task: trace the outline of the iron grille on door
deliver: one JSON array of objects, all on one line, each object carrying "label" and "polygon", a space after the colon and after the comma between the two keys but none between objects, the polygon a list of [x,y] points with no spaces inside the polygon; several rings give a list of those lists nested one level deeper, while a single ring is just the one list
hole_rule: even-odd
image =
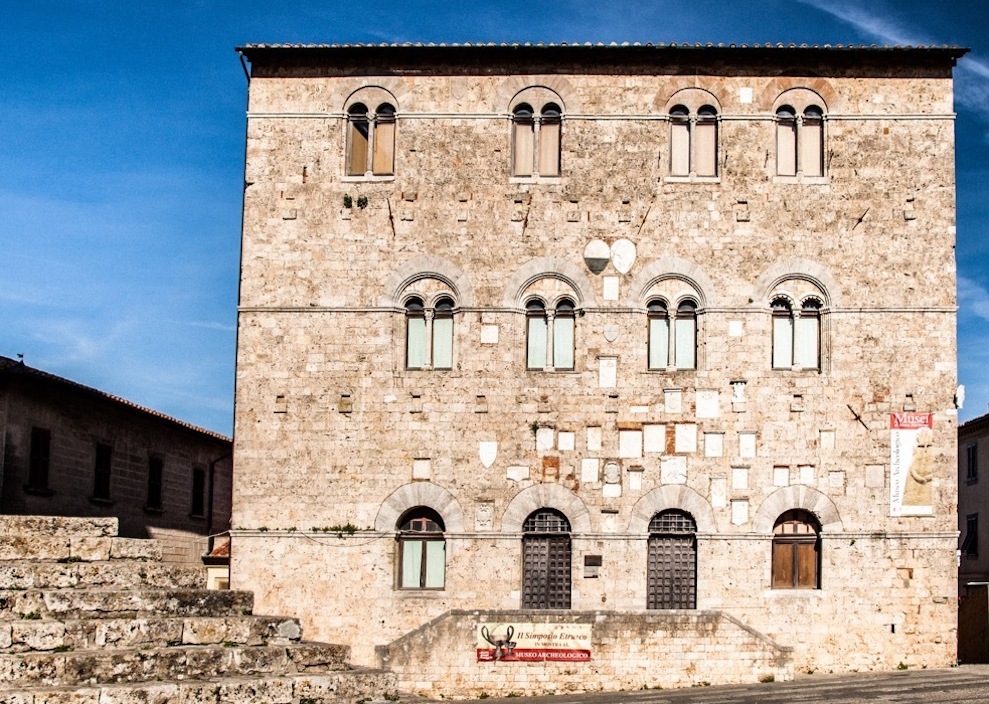
[{"label": "iron grille on door", "polygon": [[571,547],[569,534],[570,526],[566,518],[558,512],[546,509],[532,513],[523,525],[523,590],[522,607],[529,609],[569,609],[571,605]]},{"label": "iron grille on door", "polygon": [[650,535],[648,547],[647,590],[647,609],[696,609],[696,525],[688,513],[676,510],[668,510],[655,515],[649,525]]}]

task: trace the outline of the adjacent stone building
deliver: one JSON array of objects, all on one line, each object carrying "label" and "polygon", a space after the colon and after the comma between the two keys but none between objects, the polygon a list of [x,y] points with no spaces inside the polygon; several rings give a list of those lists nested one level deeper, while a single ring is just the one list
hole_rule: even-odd
[{"label": "adjacent stone building", "polygon": [[980,554],[980,538],[989,528],[989,486],[984,475],[980,482],[980,464],[984,474],[989,466],[989,414],[968,421],[958,428],[958,527],[960,534],[960,545],[959,587],[963,595],[969,583],[989,583],[989,535],[981,541],[982,549]]},{"label": "adjacent stone building", "polygon": [[236,401],[232,587],[254,589],[262,611],[298,614],[312,636],[348,643],[358,664],[383,663],[404,673],[403,685],[429,692],[496,692],[653,686],[791,676],[794,671],[948,665],[956,658],[956,380],[952,67],[965,50],[954,48],[473,45],[249,46],[239,49],[250,66]]},{"label": "adjacent stone building", "polygon": [[165,561],[202,565],[201,557],[208,548],[208,535],[226,531],[230,524],[232,443],[229,438],[178,420],[107,393],[43,371],[5,357],[0,357],[0,474],[0,514],[118,518],[121,537],[159,539]]}]

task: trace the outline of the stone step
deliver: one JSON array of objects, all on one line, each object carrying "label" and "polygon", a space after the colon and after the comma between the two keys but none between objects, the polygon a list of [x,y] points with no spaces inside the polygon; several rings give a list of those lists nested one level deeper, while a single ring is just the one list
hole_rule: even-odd
[{"label": "stone step", "polygon": [[0,561],[102,561],[119,559],[161,561],[161,548],[159,542],[155,540],[113,537],[46,535],[33,536],[25,535],[0,535]]},{"label": "stone step", "polygon": [[147,617],[117,619],[51,620],[27,620],[0,622],[0,653],[75,651],[98,649],[159,648],[192,645],[260,645],[284,644],[300,641],[301,629],[297,620],[283,617],[254,616],[204,617]]},{"label": "stone step", "polygon": [[211,591],[203,589],[84,589],[32,590],[0,590],[0,621],[51,619],[123,618],[147,615],[170,616],[226,616],[249,615],[253,608],[253,593],[245,591]]},{"label": "stone step", "polygon": [[7,704],[164,704],[192,703],[199,704],[314,704],[352,704],[356,701],[372,704],[413,701],[410,697],[398,695],[395,675],[378,670],[355,669],[346,671],[288,676],[223,677],[206,680],[180,680],[66,687],[48,687],[42,686],[0,690],[0,702]]},{"label": "stone step", "polygon": [[349,646],[318,643],[301,642],[284,645],[256,646],[183,646],[166,648],[74,651],[65,652],[0,654],[0,680],[6,687],[39,685],[64,686],[185,679],[205,679],[215,677],[319,673],[348,669]]},{"label": "stone step", "polygon": [[110,537],[118,535],[118,519],[113,517],[97,518],[23,515],[1,515],[0,520],[0,536],[24,536],[41,537],[45,536],[78,537]]},{"label": "stone step", "polygon": [[113,587],[176,588],[190,589],[206,588],[206,574],[204,568],[145,561],[112,560],[114,561],[82,562],[14,561],[0,562],[0,588],[16,590],[31,589],[103,588]]}]

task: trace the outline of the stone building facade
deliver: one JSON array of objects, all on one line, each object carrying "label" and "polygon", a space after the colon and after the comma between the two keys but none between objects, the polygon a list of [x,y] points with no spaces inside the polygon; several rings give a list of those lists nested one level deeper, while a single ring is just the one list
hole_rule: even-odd
[{"label": "stone building facade", "polygon": [[[260,610],[301,615],[308,634],[349,644],[358,663],[403,663],[422,691],[469,691],[472,677],[513,691],[551,689],[555,671],[572,688],[653,686],[674,669],[677,685],[712,679],[662,647],[660,614],[700,615],[675,629],[715,640],[720,617],[783,649],[790,669],[838,670],[945,665],[955,660],[956,531],[955,291],[952,67],[965,50],[950,48],[826,48],[657,46],[250,46],[239,49],[250,65],[236,396],[232,587],[255,589]],[[588,662],[502,662],[519,630],[550,632],[571,613]],[[646,657],[638,673],[605,671],[625,642]],[[752,680],[765,672],[726,658],[716,670],[720,681]],[[394,649],[412,641],[430,664]]]},{"label": "stone building facade", "polygon": [[104,392],[43,371],[5,357],[0,357],[0,513],[19,515],[117,517],[122,537],[159,539],[165,561],[200,565],[211,534],[230,529],[232,441],[222,435],[194,426]]},{"label": "stone building facade", "polygon": [[965,594],[966,585],[973,583],[989,583],[989,502],[989,485],[985,474],[989,466],[989,414],[968,421],[960,426],[958,432],[958,527],[960,535],[959,547],[960,551],[959,582],[960,593]]}]

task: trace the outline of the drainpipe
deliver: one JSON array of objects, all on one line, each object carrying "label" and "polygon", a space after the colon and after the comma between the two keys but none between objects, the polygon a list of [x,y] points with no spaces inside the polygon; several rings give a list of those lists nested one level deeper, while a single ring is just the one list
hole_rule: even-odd
[{"label": "drainpipe", "polygon": [[232,457],[232,451],[227,453],[209,462],[208,483],[208,497],[207,520],[207,534],[210,542],[209,549],[212,549],[213,520],[214,516],[214,499],[215,469],[217,464],[226,459]]}]

